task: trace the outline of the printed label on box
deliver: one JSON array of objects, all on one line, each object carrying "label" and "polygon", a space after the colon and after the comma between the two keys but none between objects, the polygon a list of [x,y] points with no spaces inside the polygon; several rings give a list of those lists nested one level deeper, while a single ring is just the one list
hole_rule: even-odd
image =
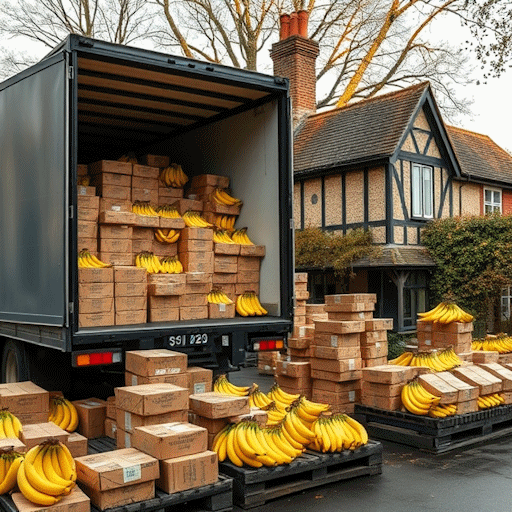
[{"label": "printed label on box", "polygon": [[183,432],[190,431],[190,429],[184,424],[176,423],[178,424],[167,425],[163,426],[168,430],[170,430],[174,432]]},{"label": "printed label on box", "polygon": [[195,383],[194,386],[194,394],[205,393],[206,391],[206,384],[204,383]]},{"label": "printed label on box", "polygon": [[430,339],[426,339],[425,341],[425,345],[431,345],[431,341]]},{"label": "printed label on box", "polygon": [[126,483],[139,480],[141,479],[141,466],[139,463],[138,465],[132,466],[131,467],[123,468],[123,479],[124,483]]},{"label": "printed label on box", "polygon": [[304,326],[300,326],[299,329],[299,337],[305,337],[306,331],[305,327]]},{"label": "printed label on box", "polygon": [[131,421],[131,413],[126,411],[125,412],[125,430],[130,431],[132,430]]},{"label": "printed label on box", "polygon": [[340,303],[341,301],[341,297],[339,296],[335,296],[334,298],[334,302],[336,303]]},{"label": "printed label on box", "polygon": [[375,345],[376,349],[379,349],[380,347],[380,342],[376,342]]},{"label": "printed label on box", "polygon": [[351,391],[349,391],[348,394],[349,402],[354,402],[355,400],[355,391],[353,390]]},{"label": "printed label on box", "polygon": [[83,402],[81,405],[86,407],[89,408],[90,408],[102,405],[102,404],[99,403],[94,401],[85,401],[87,402]]},{"label": "printed label on box", "polygon": [[121,210],[121,206],[113,205],[112,204],[111,210],[114,211],[120,212]]},{"label": "printed label on box", "polygon": [[127,431],[125,434],[125,438],[124,442],[125,448],[131,448],[131,437],[129,433]]},{"label": "printed label on box", "polygon": [[331,335],[331,347],[337,347],[338,345],[338,336],[334,335]]},{"label": "printed label on box", "polygon": [[131,385],[134,386],[138,385],[138,379],[136,375],[132,375],[131,380]]},{"label": "printed label on box", "polygon": [[163,368],[161,369],[155,369],[155,376],[171,374],[175,374],[180,372],[180,368]]},{"label": "printed label on box", "polygon": [[355,369],[355,360],[353,359],[349,359],[348,366],[349,366],[349,370],[351,371]]},{"label": "printed label on box", "polygon": [[359,314],[359,318],[362,319],[366,318],[365,317],[364,312],[360,312]]},{"label": "printed label on box", "polygon": [[222,303],[220,304],[219,305],[219,311],[224,312],[226,311],[226,304]]}]

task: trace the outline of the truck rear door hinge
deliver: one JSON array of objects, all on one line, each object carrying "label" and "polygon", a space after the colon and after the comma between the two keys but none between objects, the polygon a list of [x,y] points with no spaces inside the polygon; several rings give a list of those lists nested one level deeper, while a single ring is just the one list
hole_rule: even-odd
[{"label": "truck rear door hinge", "polygon": [[75,313],[74,312],[74,302],[69,302],[68,307],[70,315],[71,314]]},{"label": "truck rear door hinge", "polygon": [[69,66],[68,69],[68,79],[73,79],[74,77],[74,68],[73,66]]}]

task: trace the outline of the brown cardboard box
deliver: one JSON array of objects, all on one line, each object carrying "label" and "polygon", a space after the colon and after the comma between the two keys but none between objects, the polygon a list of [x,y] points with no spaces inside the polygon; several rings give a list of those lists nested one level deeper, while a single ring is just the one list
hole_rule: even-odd
[{"label": "brown cardboard box", "polygon": [[159,217],[157,216],[152,216],[140,215],[136,214],[135,219],[135,226],[139,227],[154,228],[158,228],[159,226]]},{"label": "brown cardboard box", "polygon": [[456,377],[473,386],[478,386],[480,395],[485,395],[494,393],[494,382],[492,382],[484,376],[474,370],[473,366],[469,366],[467,367],[461,367],[453,369],[452,372]]},{"label": "brown cardboard box", "polygon": [[109,396],[106,401],[107,402],[106,417],[110,418],[115,420],[116,416],[116,408],[115,395],[111,396]]},{"label": "brown cardboard box", "polygon": [[339,302],[341,303],[329,304],[325,305],[324,311],[330,313],[350,313],[373,312],[375,309],[375,303],[371,302]]},{"label": "brown cardboard box", "polygon": [[159,376],[185,372],[187,368],[187,355],[183,353],[164,349],[152,349],[146,350],[127,351],[125,355],[125,367],[126,371],[143,376]]},{"label": "brown cardboard box", "polygon": [[[235,295],[240,295],[247,292],[252,292],[256,294],[257,295],[259,295],[259,283],[257,282],[241,283],[237,282],[235,285]],[[238,279],[238,274],[225,274],[228,275],[233,275],[237,277]]]},{"label": "brown cardboard box", "polygon": [[472,400],[471,400],[463,402],[458,402],[457,405],[457,410],[456,414],[466,414],[472,412],[476,412],[479,410],[478,403],[476,399]]},{"label": "brown cardboard box", "polygon": [[361,394],[361,404],[371,407],[386,410],[400,410],[402,406],[401,398],[400,395],[396,396],[385,396],[369,395]]},{"label": "brown cardboard box", "polygon": [[[101,197],[99,200],[99,212],[123,212],[132,214],[125,218],[131,219],[131,223],[130,221],[129,224],[133,224],[136,215],[132,213],[132,204],[131,200],[122,200],[111,198]],[[113,219],[116,220],[122,218],[120,217],[114,216]],[[112,222],[116,224],[121,222]],[[104,219],[109,217],[103,217]],[[111,222],[107,222],[107,224],[111,223]]]},{"label": "brown cardboard box", "polygon": [[[154,177],[147,176],[133,175],[131,179],[131,185],[132,189],[141,189],[158,190],[158,176]],[[156,204],[158,197],[155,202]],[[153,167],[153,172],[155,169]]]},{"label": "brown cardboard box", "polygon": [[292,349],[303,350],[309,348],[311,344],[312,340],[311,338],[302,338],[290,337],[287,341],[287,346]]},{"label": "brown cardboard box", "polygon": [[230,274],[214,273],[212,276],[212,283],[216,288],[218,284],[223,288],[229,285],[229,286],[233,287],[233,293],[235,293],[236,274]]},{"label": "brown cardboard box", "polygon": [[25,414],[42,413],[46,413],[48,419],[49,405],[49,392],[43,389],[30,381],[24,381],[24,382],[0,384],[0,409],[7,409],[13,414],[19,417],[22,422],[21,415]]},{"label": "brown cardboard box", "polygon": [[132,253],[132,239],[123,239],[115,238],[111,239],[103,238],[99,238],[99,248],[100,252],[105,253]]},{"label": "brown cardboard box", "polygon": [[185,252],[180,254],[179,258],[184,268],[185,272],[200,272],[212,274],[214,269],[213,262],[214,261],[212,252]]},{"label": "brown cardboard box", "polygon": [[214,273],[236,273],[239,269],[237,261],[237,256],[223,255],[219,255],[215,254],[214,259]]},{"label": "brown cardboard box", "polygon": [[441,398],[440,403],[443,404],[450,404],[458,401],[458,390],[439,377],[435,374],[423,374],[425,375],[420,375],[418,379],[422,386],[429,392]]},{"label": "brown cardboard box", "polygon": [[114,301],[113,297],[93,298],[85,298],[79,297],[79,310],[81,314],[98,313],[106,313],[110,312],[114,310]]},{"label": "brown cardboard box", "polygon": [[208,318],[235,318],[235,304],[218,304],[208,303]]},{"label": "brown cardboard box", "polygon": [[184,295],[180,295],[179,298],[180,307],[206,306],[208,306],[207,294],[204,293],[198,294],[185,293]]},{"label": "brown cardboard box", "polygon": [[158,186],[158,181],[156,188],[131,188],[131,201],[134,202],[138,201],[147,202],[151,204],[156,205],[159,199]]},{"label": "brown cardboard box", "polygon": [[[77,211],[77,217],[79,221],[91,221],[97,223],[98,221],[98,216],[99,214],[98,209],[82,208],[78,208]],[[83,245],[79,243],[78,247],[83,247]]]},{"label": "brown cardboard box", "polygon": [[188,388],[183,388],[165,383],[156,383],[150,384],[115,388],[116,399],[117,408],[141,415],[152,415],[186,409],[188,408]]},{"label": "brown cardboard box", "polygon": [[185,290],[185,294],[207,294],[211,291],[212,285],[211,280],[207,280],[203,282],[187,282]]},{"label": "brown cardboard box", "polygon": [[365,323],[362,321],[340,321],[320,320],[315,322],[315,333],[339,334],[347,334],[364,332],[365,328]]},{"label": "brown cardboard box", "polygon": [[[132,247],[133,261],[135,265],[135,259],[136,255],[142,252],[153,252],[156,254],[156,251],[153,250],[153,240],[148,240],[132,239]],[[157,254],[159,256],[161,254]]]},{"label": "brown cardboard box", "polygon": [[369,320],[373,318],[373,312],[360,312],[356,313],[336,312],[327,312],[327,320],[340,321],[350,321]]},{"label": "brown cardboard box", "polygon": [[298,394],[300,389],[312,389],[312,381],[309,375],[306,377],[290,377],[286,375],[280,374],[276,374],[275,379],[276,383],[282,388],[293,389],[292,394]]},{"label": "brown cardboard box", "polygon": [[345,393],[349,391],[357,389],[357,391],[361,389],[361,380],[347,381],[337,382],[328,380],[318,379],[312,379],[312,389],[317,390],[328,391],[334,393]]},{"label": "brown cardboard box", "polygon": [[201,175],[192,176],[191,185],[192,188],[197,188],[207,186],[212,186],[218,188],[229,188],[229,178],[225,176],[218,175],[212,174],[203,174]]},{"label": "brown cardboard box", "polygon": [[237,261],[238,271],[260,271],[261,259],[262,258],[254,257],[239,256],[236,260]]},{"label": "brown cardboard box", "polygon": [[134,226],[133,229],[132,239],[135,240],[140,240],[149,241],[151,242],[154,238],[154,232],[152,228],[144,227],[140,227]]},{"label": "brown cardboard box", "polygon": [[180,307],[180,320],[189,320],[204,319],[208,318],[209,311],[208,306],[191,306],[187,307]]},{"label": "brown cardboard box", "polygon": [[499,358],[500,354],[496,351],[472,351],[472,362],[476,364],[498,363]]},{"label": "brown cardboard box", "polygon": [[131,441],[132,446],[160,460],[163,460],[203,452],[207,450],[207,429],[189,423],[175,422],[162,424],[139,427],[134,428]]},{"label": "brown cardboard box", "polygon": [[479,387],[467,383],[457,377],[452,373],[448,371],[444,372],[437,372],[436,376],[442,379],[453,387],[458,390],[458,395],[457,402],[466,402],[476,400],[479,395]]},{"label": "brown cardboard box", "polygon": [[97,299],[114,298],[114,283],[79,283],[79,297],[85,299]]},{"label": "brown cardboard box", "polygon": [[384,384],[366,381],[363,380],[361,383],[361,391],[363,396],[395,397],[400,397],[402,389],[405,385],[403,383],[395,384]]},{"label": "brown cardboard box", "polygon": [[147,323],[147,308],[140,310],[133,310],[115,311],[115,325],[130,325],[143,324]]},{"label": "brown cardboard box", "polygon": [[209,252],[213,251],[213,239],[204,240],[202,239],[189,239],[183,240],[179,239],[178,242],[178,251],[180,254],[186,252]]},{"label": "brown cardboard box", "polygon": [[100,211],[98,221],[100,225],[107,225],[132,226],[135,224],[137,216],[135,214],[128,211],[118,210],[111,210]]},{"label": "brown cardboard box", "polygon": [[[123,297],[142,297],[146,300],[147,292],[147,283],[129,283],[116,282],[115,285],[116,307],[117,309],[117,299]],[[139,309],[138,307],[133,309]]]},{"label": "brown cardboard box", "polygon": [[416,367],[406,367],[398,365],[393,365],[390,364],[376,367],[364,368],[362,371],[363,380],[371,382],[390,384],[406,383],[414,378],[418,373]]},{"label": "brown cardboard box", "polygon": [[507,392],[512,391],[512,371],[509,369],[497,363],[482,363],[478,365],[496,377],[502,380],[502,391]]},{"label": "brown cardboard box", "polygon": [[83,238],[93,238],[97,237],[98,231],[98,226],[97,222],[92,221],[78,220],[77,225],[77,236]]},{"label": "brown cardboard box", "polygon": [[311,368],[311,376],[313,379],[330,380],[335,382],[339,382],[350,381],[360,379],[362,375],[361,370],[351,370],[343,372],[333,372],[322,370],[315,369]]},{"label": "brown cardboard box", "polygon": [[381,366],[387,364],[387,356],[382,356],[382,357],[362,359],[363,367],[370,367]]},{"label": "brown cardboard box", "polygon": [[212,391],[213,379],[213,371],[209,369],[205,368],[197,367],[188,367],[186,371],[188,378],[188,386],[190,394],[197,394],[204,393]]},{"label": "brown cardboard box", "polygon": [[132,174],[132,164],[127,162],[114,161],[106,160],[95,162],[88,165],[89,174],[93,175],[95,174],[108,173],[112,173],[130,175]]},{"label": "brown cardboard box", "polygon": [[[312,344],[311,346],[313,354],[315,358],[324,359],[344,359],[361,358],[361,350],[358,346],[336,347],[331,347],[323,346]],[[287,346],[290,346],[289,342]]]},{"label": "brown cardboard box", "polygon": [[238,271],[237,274],[237,283],[244,284],[248,284],[257,283],[259,282],[259,278],[260,276],[258,271]]},{"label": "brown cardboard box", "polygon": [[113,268],[80,268],[78,272],[78,277],[79,283],[109,283],[113,282],[114,278],[114,272]]},{"label": "brown cardboard box", "polygon": [[[294,325],[293,336],[295,338],[313,338],[315,333],[314,324],[310,324],[312,325]],[[357,335],[357,340],[359,343],[359,338]],[[328,346],[332,346],[330,344],[330,342]]]},{"label": "brown cardboard box", "polygon": [[[188,422],[206,429],[209,434],[216,434],[222,430],[228,423],[234,423],[239,422],[234,418],[240,418],[240,416],[236,417],[216,419],[212,419],[201,416],[191,412],[188,412]],[[260,411],[265,413],[265,411]],[[268,420],[268,414],[267,417]]]},{"label": "brown cardboard box", "polygon": [[325,304],[326,306],[339,304],[344,303],[376,303],[376,294],[368,293],[355,293],[351,294],[347,294],[325,295]]},{"label": "brown cardboard box", "polygon": [[116,423],[118,428],[128,433],[133,433],[133,431],[136,427],[140,427],[154,425],[158,425],[166,423],[184,422],[188,422],[188,413],[187,409],[160,414],[143,416],[131,413],[131,412],[119,409],[117,410]]},{"label": "brown cardboard box", "polygon": [[237,256],[240,252],[240,244],[220,243],[214,242],[214,255],[232,255]]},{"label": "brown cardboard box", "polygon": [[131,189],[130,187],[114,185],[97,185],[98,191],[101,197],[115,199],[123,201],[131,200]]},{"label": "brown cardboard box", "polygon": [[68,437],[69,437],[69,433],[62,429],[52,422],[45,422],[36,424],[24,425],[20,435],[20,440],[25,444],[27,452],[31,448],[49,439],[53,438],[65,444]]},{"label": "brown cardboard box", "polygon": [[158,206],[165,205],[172,205],[176,199],[180,199],[184,197],[184,192],[183,188],[174,188],[170,187],[168,188],[163,186],[160,182],[158,192]]},{"label": "brown cardboard box", "polygon": [[109,239],[132,239],[133,233],[133,227],[129,225],[123,225],[117,224],[111,225],[107,224],[103,224],[99,226],[99,234],[100,238]]},{"label": "brown cardboard box", "polygon": [[116,445],[117,449],[126,448],[130,448],[132,447],[131,443],[132,433],[124,431],[124,430],[117,426],[116,429]]},{"label": "brown cardboard box", "polygon": [[124,266],[131,265],[133,258],[131,253],[123,253],[125,252],[118,253],[104,252],[100,252],[98,257],[103,261],[110,264],[114,266]]},{"label": "brown cardboard box", "polygon": [[28,500],[21,492],[15,492],[11,496],[18,512],[91,512],[90,498],[76,485],[69,494],[62,497],[62,499],[50,507],[42,507],[41,505],[37,505]]},{"label": "brown cardboard box", "polygon": [[181,218],[170,218],[160,217],[160,225],[159,223],[160,228],[169,229],[176,229],[180,230],[185,228],[186,226],[185,221]]},{"label": "brown cardboard box", "polygon": [[178,492],[214,483],[218,480],[218,462],[217,453],[210,451],[206,451],[202,453],[160,461],[160,477],[155,484],[165,492],[170,493]]},{"label": "brown cardboard box", "polygon": [[376,342],[375,344],[368,346],[361,346],[361,357],[364,359],[387,358],[388,352],[388,342]]},{"label": "brown cardboard box", "polygon": [[195,240],[213,240],[213,229],[208,228],[185,227],[181,232],[180,241]]},{"label": "brown cardboard box", "polygon": [[311,369],[320,370],[328,372],[340,373],[350,371],[358,370],[362,368],[362,363],[361,358],[339,359],[323,359],[311,358],[310,361],[311,365]]},{"label": "brown cardboard box", "polygon": [[154,308],[150,307],[148,310],[148,322],[172,322],[179,321],[180,317],[180,307],[168,308]]},{"label": "brown cardboard box", "polygon": [[85,209],[99,211],[100,201],[99,196],[78,195],[77,200],[77,208],[81,210],[81,209]]},{"label": "brown cardboard box", "polygon": [[[151,274],[148,279],[148,294],[151,296],[170,296],[183,294],[186,290],[186,275],[182,273],[180,274]],[[150,302],[150,307],[157,307],[156,302],[152,304]]]},{"label": "brown cardboard box", "polygon": [[104,172],[93,177],[93,182],[100,192],[107,186],[112,185],[122,187],[131,187],[131,183],[132,177],[128,175],[108,172]]},{"label": "brown cardboard box", "polygon": [[311,368],[310,363],[304,362],[295,362],[282,360],[277,362],[276,371],[278,374],[285,375],[289,377],[300,378],[309,378]]},{"label": "brown cardboard box", "polygon": [[[149,178],[150,179],[157,180],[157,187],[158,185],[158,180],[160,173],[159,166],[153,166],[137,164],[133,164],[132,176],[135,177]],[[132,185],[133,187],[133,180]]]},{"label": "brown cardboard box", "polygon": [[84,436],[76,432],[72,432],[74,433],[70,433],[66,441],[66,445],[74,458],[87,455],[88,451],[88,439]]},{"label": "brown cardboard box", "polygon": [[97,238],[89,238],[77,237],[77,246],[79,250],[83,249],[87,249],[96,256],[97,256],[98,250],[97,252],[98,243]]},{"label": "brown cardboard box", "polygon": [[501,378],[483,368],[481,365],[473,365],[469,367],[479,375],[487,380],[492,383],[492,393],[500,393],[503,389],[503,382]]},{"label": "brown cardboard box", "polygon": [[367,346],[374,345],[377,343],[387,342],[387,332],[385,329],[380,331],[367,331],[360,334],[360,342],[361,346]]},{"label": "brown cardboard box", "polygon": [[116,421],[110,418],[106,418],[105,421],[105,436],[115,440],[117,439],[117,425]]},{"label": "brown cardboard box", "polygon": [[158,168],[163,168],[168,167],[170,163],[169,156],[157,155],[153,155],[147,154],[142,157],[142,163],[148,166]]},{"label": "brown cardboard box", "polygon": [[240,256],[254,257],[258,257],[260,258],[265,256],[266,250],[265,246],[259,245],[241,245],[240,250]]},{"label": "brown cardboard box", "polygon": [[199,415],[214,419],[246,414],[250,412],[249,402],[247,397],[242,397],[223,395],[218,394],[214,392],[191,394],[189,397],[189,409]]},{"label": "brown cardboard box", "polygon": [[[175,206],[180,214],[181,215],[188,211],[198,212],[202,212],[203,208],[203,201],[195,200],[196,199],[181,198],[173,202],[172,205]],[[200,229],[205,229],[203,228],[197,228]]]},{"label": "brown cardboard box", "polygon": [[99,491],[91,488],[82,483],[81,486],[84,492],[90,497],[91,503],[96,508],[102,511],[108,509],[150,500],[155,497],[155,480],[134,484],[124,487],[111,489],[104,491]]},{"label": "brown cardboard box", "polygon": [[88,398],[90,399],[79,400],[71,402],[76,406],[79,420],[78,432],[87,438],[90,439],[96,438],[104,436],[104,426],[106,415],[107,402],[105,400],[94,398]]},{"label": "brown cardboard box", "polygon": [[157,460],[149,455],[134,448],[127,448],[119,450],[98,453],[76,458],[75,460],[78,480],[85,485],[93,489],[101,491],[123,487],[143,482],[154,480],[159,477],[159,465]]},{"label": "brown cardboard box", "polygon": [[188,375],[184,373],[167,374],[152,376],[142,376],[138,375],[125,371],[125,386],[134,386],[143,384],[164,383],[168,383],[183,388],[188,388]]},{"label": "brown cardboard box", "polygon": [[26,446],[20,439],[16,438],[0,438],[0,451],[8,451],[10,450],[22,453],[25,453],[27,450]]},{"label": "brown cardboard box", "polygon": [[87,314],[81,313],[79,315],[79,327],[82,328],[90,327],[109,326],[115,325],[115,314],[113,310],[105,313],[91,313]]},{"label": "brown cardboard box", "polygon": [[336,405],[343,404],[359,402],[361,393],[359,389],[348,390],[344,392],[338,392],[338,393],[322,390],[316,389],[312,391],[312,400],[315,402],[324,403],[332,405]]},{"label": "brown cardboard box", "polygon": [[137,311],[144,310],[145,314],[147,307],[147,297],[145,294],[140,296],[115,296],[115,307],[116,313],[124,311]]}]

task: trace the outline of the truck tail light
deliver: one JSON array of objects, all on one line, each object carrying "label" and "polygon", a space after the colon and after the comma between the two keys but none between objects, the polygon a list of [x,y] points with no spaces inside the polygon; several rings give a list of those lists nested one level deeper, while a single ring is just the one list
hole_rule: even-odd
[{"label": "truck tail light", "polygon": [[122,355],[121,351],[110,351],[88,352],[73,353],[73,366],[78,367],[93,366],[110,364],[122,362]]},{"label": "truck tail light", "polygon": [[284,348],[284,339],[261,339],[253,342],[253,350],[255,351],[276,350],[280,350]]}]

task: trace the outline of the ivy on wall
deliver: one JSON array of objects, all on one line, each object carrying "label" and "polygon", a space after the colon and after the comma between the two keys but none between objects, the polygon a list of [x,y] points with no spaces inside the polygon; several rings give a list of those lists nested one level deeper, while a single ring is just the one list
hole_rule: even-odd
[{"label": "ivy on wall", "polygon": [[295,233],[295,255],[297,268],[316,268],[321,269],[332,268],[338,276],[346,275],[350,269],[351,263],[357,259],[371,254],[373,250],[371,233],[362,229],[353,230],[344,235],[324,231],[318,228],[307,228]]},{"label": "ivy on wall", "polygon": [[512,284],[512,216],[495,215],[447,218],[433,221],[426,226],[422,233],[422,243],[426,246],[437,265],[430,283],[432,298],[438,301],[446,299],[453,299],[462,307],[475,315],[481,320],[486,320],[490,311],[499,316],[499,306],[502,287]]}]

